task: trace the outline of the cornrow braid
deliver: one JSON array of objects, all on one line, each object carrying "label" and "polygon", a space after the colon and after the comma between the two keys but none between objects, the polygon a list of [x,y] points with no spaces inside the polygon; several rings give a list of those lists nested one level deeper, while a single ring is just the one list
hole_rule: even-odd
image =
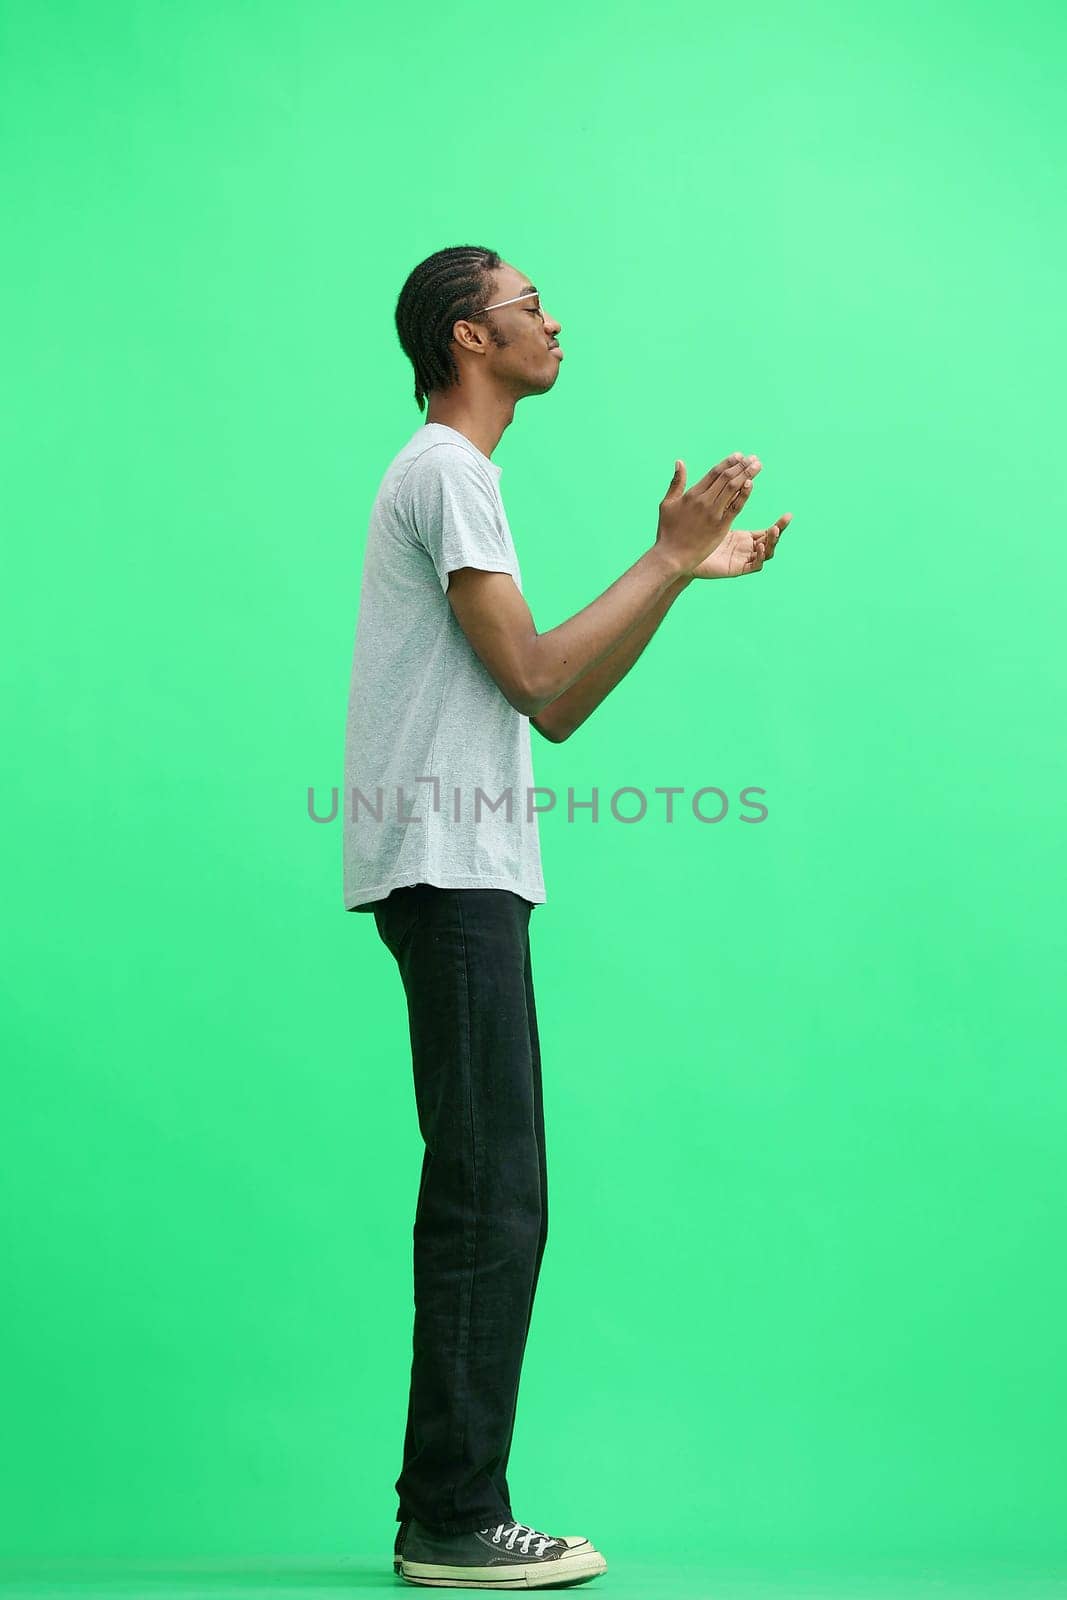
[{"label": "cornrow braid", "polygon": [[400,344],[414,367],[416,403],[421,412],[430,390],[449,388],[459,380],[459,373],[451,350],[453,323],[476,313],[484,299],[493,273],[503,264],[500,255],[486,247],[458,246],[436,251],[411,271],[399,295],[394,316]]}]

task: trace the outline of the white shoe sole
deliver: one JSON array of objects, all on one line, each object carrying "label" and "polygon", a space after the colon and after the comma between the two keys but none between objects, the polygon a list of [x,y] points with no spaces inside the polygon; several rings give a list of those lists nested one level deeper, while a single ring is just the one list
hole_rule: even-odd
[{"label": "white shoe sole", "polygon": [[401,1560],[399,1575],[404,1581],[424,1586],[461,1587],[476,1589],[517,1589],[562,1586],[586,1581],[606,1571],[608,1563],[598,1551],[591,1549],[578,1555],[562,1557],[554,1561],[493,1567],[450,1566]]}]

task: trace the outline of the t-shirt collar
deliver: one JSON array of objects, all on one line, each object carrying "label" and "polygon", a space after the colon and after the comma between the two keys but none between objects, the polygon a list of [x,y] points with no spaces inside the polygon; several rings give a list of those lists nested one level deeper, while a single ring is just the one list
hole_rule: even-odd
[{"label": "t-shirt collar", "polygon": [[423,427],[431,427],[444,429],[447,433],[464,444],[475,453],[482,463],[495,473],[499,477],[502,471],[502,466],[496,463],[476,446],[466,435],[448,425],[440,423],[426,423]]}]

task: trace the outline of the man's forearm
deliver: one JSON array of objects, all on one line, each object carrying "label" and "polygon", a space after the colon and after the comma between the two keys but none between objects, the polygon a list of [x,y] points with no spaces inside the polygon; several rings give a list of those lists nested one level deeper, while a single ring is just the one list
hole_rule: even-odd
[{"label": "man's forearm", "polygon": [[676,579],[637,620],[614,648],[595,665],[591,667],[564,692],[529,720],[547,738],[554,742],[562,741],[580,726],[626,674],[641,654],[677,597],[693,579],[688,573]]},{"label": "man's forearm", "polygon": [[561,698],[581,678],[605,661],[639,621],[676,586],[680,576],[678,560],[658,539],[598,597],[573,616],[540,635],[535,630],[525,646],[523,670],[524,698],[530,702],[526,712],[533,717]]}]

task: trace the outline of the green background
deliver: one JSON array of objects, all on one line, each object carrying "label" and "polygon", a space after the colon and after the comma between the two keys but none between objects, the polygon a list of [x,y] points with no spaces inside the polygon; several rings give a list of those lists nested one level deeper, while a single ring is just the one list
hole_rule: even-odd
[{"label": "green background", "polygon": [[16,1588],[39,1561],[300,1562],[307,1582],[393,1587],[389,1566],[410,1354],[410,1234],[421,1158],[400,979],[370,920],[342,912],[340,826],[311,823],[306,794],[342,783],[344,720],[366,519],[384,469],[422,420],[391,318],[406,273],[443,245],[487,244],[539,284],[567,355],[553,392],[521,404],[494,455],[536,625],[550,628],[600,594],[651,543],[676,456],[694,479],[733,448],[764,460],[744,525],[795,513],[774,562],[756,577],[688,589],[627,679],[568,744],[533,743],[537,782],[583,798],[627,785],[766,789],[766,823],[566,819],[564,805],[541,823],[548,902],[531,921],[548,1119],[551,1230],[524,1373],[510,1479],[516,1514],[550,1530],[588,1533],[610,1560],[599,1590],[727,1594],[713,1575],[962,1576],[960,1593],[1025,1577],[1067,1594],[1063,935],[1064,221],[1063,20],[1054,5],[713,6],[531,7],[26,1],[1,8],[5,778],[1,1553]]}]

